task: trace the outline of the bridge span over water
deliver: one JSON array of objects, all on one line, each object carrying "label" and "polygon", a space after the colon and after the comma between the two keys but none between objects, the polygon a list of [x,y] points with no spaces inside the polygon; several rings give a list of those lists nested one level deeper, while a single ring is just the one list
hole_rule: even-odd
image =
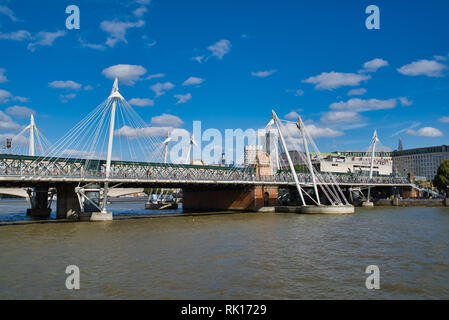
[{"label": "bridge span over water", "polygon": [[[280,187],[295,186],[295,181],[290,171],[282,170],[269,175],[262,175],[257,170],[257,166],[249,167],[238,167],[211,165],[193,165],[122,161],[111,161],[110,175],[106,178],[106,160],[99,160],[68,158],[64,159],[58,158],[44,158],[37,156],[31,156],[0,154],[0,185],[6,187],[31,187],[37,184],[45,183],[49,185],[54,185],[62,183],[96,183],[101,184],[108,182],[121,185],[121,187],[166,187],[177,188],[185,186],[206,185],[276,186]],[[330,179],[317,182],[317,184],[337,184],[343,186],[413,186],[407,178],[395,177],[375,177],[371,178],[361,175],[337,175]],[[312,177],[310,173],[297,172],[297,177],[302,187],[312,187]]]},{"label": "bridge span over water", "polygon": [[[27,190],[31,200],[31,213],[38,216],[49,214],[48,195],[53,188],[57,194],[57,218],[66,218],[82,211],[81,207],[89,207],[89,201],[79,194],[89,196],[92,192],[97,193],[96,206],[100,206],[101,193],[105,192],[101,185],[109,183],[108,195],[125,194],[127,188],[177,188],[183,189],[183,208],[194,210],[248,210],[277,205],[279,188],[287,189],[294,195],[296,184],[293,176],[289,170],[280,170],[272,174],[264,175],[263,166],[239,167],[195,165],[183,165],[145,162],[111,161],[111,170],[108,178],[105,173],[107,161],[75,158],[57,159],[32,156],[0,154],[0,188],[21,188],[21,194]],[[371,186],[383,188],[393,187],[410,188],[414,187],[406,178],[374,177],[370,179],[365,176],[340,175],[340,176],[324,176],[316,185],[323,187],[323,183],[329,186],[337,185],[348,195],[352,188]],[[297,172],[297,178],[302,189],[311,194],[313,187],[312,174]],[[92,204],[88,210],[97,210]],[[18,193],[12,190],[9,194]]]},{"label": "bridge span over water", "polygon": [[[393,187],[408,188],[413,187],[407,179],[392,177],[373,176],[373,163],[377,134],[372,139],[370,176],[354,174],[334,175],[317,171],[312,162],[309,147],[313,149],[317,155],[321,154],[299,115],[296,123],[282,120],[273,112],[265,131],[276,136],[271,149],[256,155],[254,163],[234,166],[218,165],[198,165],[189,160],[192,149],[198,145],[191,134],[185,164],[168,162],[168,145],[171,140],[170,132],[164,142],[154,141],[154,130],[143,121],[118,91],[118,80],[116,79],[109,97],[53,145],[48,147],[32,116],[29,125],[18,134],[29,131],[27,155],[8,153],[0,154],[0,187],[11,187],[26,188],[31,204],[30,215],[48,216],[52,197],[57,193],[57,217],[65,218],[89,211],[96,220],[109,220],[113,218],[106,208],[108,195],[114,188],[178,188],[183,190],[183,208],[197,210],[252,210],[265,206],[275,206],[278,202],[279,189],[288,189],[295,204],[323,206],[348,207],[353,188],[368,187],[368,200],[372,187],[389,188]],[[302,172],[298,172],[291,160],[290,150],[295,150],[302,159]],[[281,151],[286,155],[288,163],[280,157]],[[7,147],[14,143],[14,139],[6,142]]]}]

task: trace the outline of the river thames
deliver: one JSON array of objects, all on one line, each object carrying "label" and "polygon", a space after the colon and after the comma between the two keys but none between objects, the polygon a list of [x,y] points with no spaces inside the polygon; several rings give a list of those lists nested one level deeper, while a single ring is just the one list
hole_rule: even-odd
[{"label": "river thames", "polygon": [[[144,202],[115,202],[110,207],[115,215],[115,221],[107,223],[38,221],[27,218],[24,212],[27,207],[26,201],[2,199],[0,205],[0,299],[243,299],[449,299],[449,208],[407,208],[379,207],[372,209],[356,208],[356,214],[348,216],[301,215],[289,213],[237,213],[231,214],[169,217],[144,210]],[[365,267],[376,264],[380,270],[380,290],[368,290],[365,286]],[[80,270],[80,290],[67,290],[65,285],[67,265],[77,265]]]}]

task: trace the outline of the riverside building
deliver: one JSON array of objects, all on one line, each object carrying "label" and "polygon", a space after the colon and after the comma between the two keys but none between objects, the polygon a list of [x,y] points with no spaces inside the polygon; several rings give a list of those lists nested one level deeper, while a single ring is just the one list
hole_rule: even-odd
[{"label": "riverside building", "polygon": [[[312,162],[315,168],[320,172],[324,172],[342,174],[349,174],[358,173],[369,174],[371,163],[371,157],[367,152],[357,151],[337,151],[330,153],[321,153],[321,160],[315,153],[311,153]],[[390,152],[375,152],[373,168],[373,176],[388,176],[392,174],[392,160]],[[290,156],[294,165],[303,165],[302,156],[296,151],[290,151]],[[284,167],[287,160],[285,154],[281,154],[281,161]]]},{"label": "riverside building", "polygon": [[401,150],[397,150],[392,152],[393,165],[395,174],[402,176],[413,175],[416,177],[425,177],[429,181],[433,180],[442,161],[449,158],[449,146],[445,145],[430,147]]}]

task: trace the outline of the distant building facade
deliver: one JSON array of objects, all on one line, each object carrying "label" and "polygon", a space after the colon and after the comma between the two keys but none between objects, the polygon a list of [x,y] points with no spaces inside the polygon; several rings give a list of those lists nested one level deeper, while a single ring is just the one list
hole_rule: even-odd
[{"label": "distant building facade", "polygon": [[429,181],[433,180],[442,161],[449,158],[449,146],[445,145],[440,146],[430,147],[401,150],[397,150],[392,152],[393,165],[395,173],[402,176],[406,176],[410,174],[416,177],[424,177]]},{"label": "distant building facade", "polygon": [[[339,173],[364,173],[369,174],[371,167],[371,155],[369,152],[361,151],[336,151],[335,153],[328,156],[320,163],[320,169],[322,172]],[[388,176],[393,174],[393,164],[391,154],[391,152],[385,152],[375,152],[373,164],[373,176]]]},{"label": "distant building facade", "polygon": [[[321,160],[315,153],[311,153],[312,163],[316,170],[323,172],[345,174],[362,173],[369,174],[371,163],[371,157],[368,152],[360,151],[337,151],[332,153],[321,153]],[[373,176],[377,176],[381,175],[386,176],[393,174],[391,152],[375,152],[373,168]],[[290,156],[294,165],[304,165],[305,154],[301,155],[298,151],[290,151]],[[281,163],[283,167],[286,167],[287,161],[286,155],[284,152],[281,156]]]},{"label": "distant building facade", "polygon": [[244,162],[245,166],[249,166],[254,165],[257,163],[257,155],[264,152],[263,147],[262,145],[246,145],[244,148]]}]

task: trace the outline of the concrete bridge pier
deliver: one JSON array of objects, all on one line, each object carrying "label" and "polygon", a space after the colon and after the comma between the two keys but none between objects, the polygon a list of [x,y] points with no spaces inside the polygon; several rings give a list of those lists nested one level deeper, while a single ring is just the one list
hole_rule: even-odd
[{"label": "concrete bridge pier", "polygon": [[183,209],[186,211],[257,211],[264,207],[273,207],[277,206],[278,188],[273,186],[250,186],[244,187],[240,186],[218,187],[199,187],[183,188]]},{"label": "concrete bridge pier", "polygon": [[31,207],[30,209],[27,209],[27,214],[34,217],[38,217],[45,218],[50,216],[51,210],[52,209],[48,207],[49,185],[40,184],[29,191]]},{"label": "concrete bridge pier", "polygon": [[80,216],[81,210],[79,204],[78,198],[75,191],[76,184],[61,184],[56,186],[57,194],[57,208],[56,219],[76,219]]}]

